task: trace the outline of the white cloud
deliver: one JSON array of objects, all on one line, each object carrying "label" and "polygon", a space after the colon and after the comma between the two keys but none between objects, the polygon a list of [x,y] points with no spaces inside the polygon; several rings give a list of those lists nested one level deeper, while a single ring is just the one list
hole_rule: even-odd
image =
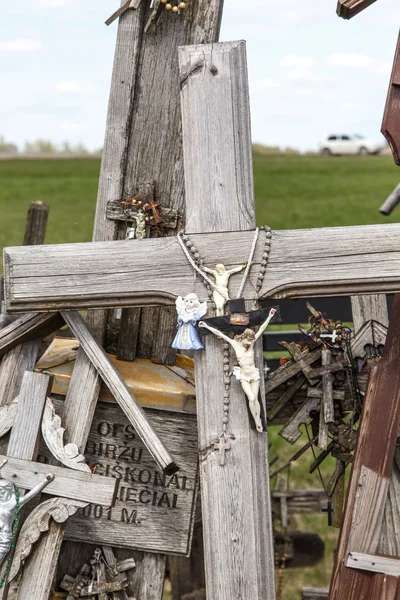
[{"label": "white cloud", "polygon": [[314,65],[316,61],[313,57],[305,56],[289,55],[280,61],[280,65],[286,68],[295,68],[297,67],[308,68]]},{"label": "white cloud", "polygon": [[18,39],[9,41],[0,42],[0,51],[5,52],[30,52],[39,50],[43,48],[42,42],[38,40],[28,39]]},{"label": "white cloud", "polygon": [[64,123],[59,125],[59,129],[65,131],[81,131],[86,127],[82,124],[72,123]]},{"label": "white cloud", "polygon": [[63,81],[65,82],[60,82],[54,85],[54,90],[59,93],[83,94],[91,94],[95,92],[95,88],[92,86],[81,86],[78,82],[74,81]]},{"label": "white cloud", "polygon": [[374,64],[374,60],[370,57],[366,55],[361,54],[341,53],[333,53],[327,57],[326,61],[329,65],[338,67],[353,68],[366,68],[370,67]]}]

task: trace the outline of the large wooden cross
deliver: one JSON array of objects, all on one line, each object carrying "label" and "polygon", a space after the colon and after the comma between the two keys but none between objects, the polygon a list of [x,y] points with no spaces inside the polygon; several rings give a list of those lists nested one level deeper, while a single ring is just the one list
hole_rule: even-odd
[{"label": "large wooden cross", "polygon": [[[244,42],[181,48],[180,54],[187,216],[186,229],[207,266],[222,262],[228,267],[240,264],[248,259],[255,228],[247,75]],[[208,336],[205,351],[196,354],[196,377],[202,488],[202,501],[208,596],[210,600],[226,600],[238,597],[248,600],[274,599],[272,530],[270,521],[267,435],[252,431],[240,385],[233,384],[228,440],[231,446],[225,458],[225,466],[220,465],[218,448],[223,409],[224,386],[222,349],[218,340]],[[141,305],[171,304],[177,296],[194,290],[204,300],[206,291],[200,278],[194,282],[193,271],[176,238],[139,241],[47,246],[32,249],[12,248],[5,249],[6,305],[11,312]],[[271,250],[261,293],[263,297],[279,298],[398,291],[400,287],[400,225],[387,225],[272,232]],[[244,292],[245,299],[253,299],[262,258],[261,239]],[[231,297],[235,297],[241,279],[239,275],[232,277]]]}]

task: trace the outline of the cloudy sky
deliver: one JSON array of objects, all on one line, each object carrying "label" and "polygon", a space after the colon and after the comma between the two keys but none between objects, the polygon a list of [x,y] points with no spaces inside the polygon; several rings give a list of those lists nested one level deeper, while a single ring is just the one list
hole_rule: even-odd
[{"label": "cloudy sky", "polygon": [[[267,145],[290,146],[305,149],[315,149],[320,138],[330,132],[358,132],[379,140],[380,126],[400,21],[399,0],[379,0],[368,9],[350,21],[339,19],[335,12],[336,0],[225,0],[221,41],[247,39],[252,117],[253,140]],[[119,4],[119,0],[5,0],[0,27],[0,62],[1,82],[0,105],[0,134],[22,146],[27,139],[44,138],[59,142],[67,140],[73,143],[82,142],[91,149],[102,147],[117,23],[107,28],[103,22]]]}]

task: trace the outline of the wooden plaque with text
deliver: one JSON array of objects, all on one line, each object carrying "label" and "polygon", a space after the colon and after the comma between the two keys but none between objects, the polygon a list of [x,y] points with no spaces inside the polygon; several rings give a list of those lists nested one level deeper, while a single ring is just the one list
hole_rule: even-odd
[{"label": "wooden plaque with text", "polygon": [[[169,477],[160,471],[121,409],[116,404],[98,403],[84,455],[89,465],[98,474],[114,477],[121,480],[116,503],[113,508],[105,508],[98,505],[90,505],[69,519],[66,530],[66,540],[138,549],[145,551],[185,555],[189,555],[193,530],[198,480],[197,428],[195,415],[147,409],[146,414],[160,437],[180,467],[180,472]],[[62,401],[56,400],[58,415],[62,405]],[[42,448],[43,459],[48,457],[48,451]]]}]

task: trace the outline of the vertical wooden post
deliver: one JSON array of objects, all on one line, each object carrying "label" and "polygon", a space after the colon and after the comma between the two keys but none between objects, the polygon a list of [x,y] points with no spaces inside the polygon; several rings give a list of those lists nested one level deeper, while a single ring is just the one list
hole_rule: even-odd
[{"label": "vertical wooden post", "polygon": [[[29,372],[25,372],[23,378],[19,395],[18,411],[10,436],[7,453],[8,457],[30,460],[35,460],[37,456],[39,442],[40,428],[44,409],[47,397],[50,392],[52,379],[47,375]],[[7,584],[1,591],[0,598],[7,598],[8,590]]]},{"label": "vertical wooden post", "polygon": [[[222,431],[224,388],[223,354],[220,340],[207,335],[204,352],[196,353],[196,392],[199,434],[201,487],[207,594],[208,600],[271,600],[275,598],[273,545],[270,507],[267,434],[251,429],[245,398],[239,382],[232,381],[228,433],[233,446],[227,455],[225,467],[220,465],[218,452],[212,450]],[[183,137],[186,194],[187,234],[234,230],[250,230],[255,228],[251,136],[245,42],[230,42],[221,44],[182,47],[179,52],[180,66]]]}]

